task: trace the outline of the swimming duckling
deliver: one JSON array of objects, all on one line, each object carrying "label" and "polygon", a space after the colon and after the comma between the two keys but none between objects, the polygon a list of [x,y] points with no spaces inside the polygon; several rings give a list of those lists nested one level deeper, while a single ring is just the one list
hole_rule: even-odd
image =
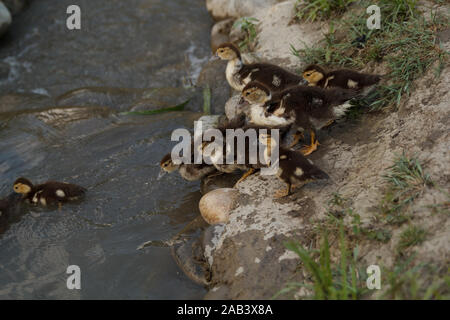
[{"label": "swimming duckling", "polygon": [[[263,109],[267,120],[272,116],[283,120],[287,123],[292,123],[301,134],[298,134],[294,142],[290,147],[296,144],[306,129],[310,130],[311,136],[311,144],[302,149],[303,155],[308,155],[317,149],[319,143],[315,138],[315,130],[320,129],[326,126],[333,120],[345,115],[346,110],[352,105],[344,103],[358,95],[357,91],[337,88],[327,89],[316,87],[295,86],[284,90],[273,95],[271,95],[269,88],[262,84],[257,82],[252,82],[247,85],[242,93],[244,99],[260,102],[256,106]],[[264,105],[261,108],[261,101],[265,101]],[[260,97],[257,101],[253,97]]]},{"label": "swimming duckling", "polygon": [[303,83],[304,81],[302,77],[273,64],[265,63],[244,64],[242,60],[240,51],[238,47],[231,43],[223,43],[216,51],[216,55],[223,60],[228,60],[226,71],[226,77],[228,82],[232,88],[241,92],[245,85],[251,81],[256,80],[263,83],[273,91],[278,91],[293,85],[297,85]]},{"label": "swimming duckling", "polygon": [[22,177],[16,180],[13,187],[15,192],[21,194],[24,199],[30,203],[35,204],[40,204],[44,206],[55,204],[57,204],[60,208],[63,203],[76,200],[82,197],[87,190],[80,186],[63,182],[49,181],[39,185],[34,186],[28,179]]},{"label": "swimming duckling", "polygon": [[363,90],[363,95],[369,92],[375,84],[377,84],[381,79],[381,75],[376,75],[361,73],[348,69],[341,69],[328,72],[323,68],[317,65],[310,65],[304,69],[302,74],[304,79],[309,83],[309,86],[318,86],[322,88],[337,87],[345,89],[352,89],[360,91]]},{"label": "swimming duckling", "polygon": [[175,164],[172,160],[171,153],[169,153],[164,156],[160,162],[161,171],[158,177],[158,181],[165,173],[170,173],[176,170],[178,170],[182,178],[188,181],[195,181],[200,179],[216,171],[215,167],[204,163],[200,164],[193,164],[195,163],[187,164],[183,163],[179,164]]}]

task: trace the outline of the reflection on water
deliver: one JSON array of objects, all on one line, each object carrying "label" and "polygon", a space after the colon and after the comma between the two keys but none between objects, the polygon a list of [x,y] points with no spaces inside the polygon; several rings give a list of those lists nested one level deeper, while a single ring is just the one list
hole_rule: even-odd
[{"label": "reflection on water", "polygon": [[[209,55],[208,36],[211,22],[202,1],[152,0],[119,1],[115,0],[78,1],[82,11],[82,31],[65,30],[65,9],[70,1],[37,0],[14,21],[10,33],[0,41],[0,60],[11,67],[8,77],[0,80],[0,197],[10,194],[12,182],[19,176],[26,176],[36,183],[52,179],[73,182],[89,189],[83,202],[64,205],[62,211],[32,208],[0,235],[0,299],[21,298],[89,298],[186,299],[203,297],[205,290],[188,279],[177,266],[166,243],[198,215],[199,183],[186,182],[174,174],[156,183],[161,155],[171,149],[170,134],[176,128],[190,128],[198,113],[186,111],[148,116],[125,116],[118,112],[169,105],[189,98],[181,87],[185,77],[195,76],[201,61]],[[66,268],[72,264],[81,266],[82,290],[68,290]],[[152,241],[141,250],[136,249],[146,241]]]}]

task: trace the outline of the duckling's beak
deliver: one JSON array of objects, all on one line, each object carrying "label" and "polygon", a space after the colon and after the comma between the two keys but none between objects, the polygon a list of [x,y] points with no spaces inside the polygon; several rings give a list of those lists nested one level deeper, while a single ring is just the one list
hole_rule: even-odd
[{"label": "duckling's beak", "polygon": [[246,106],[249,105],[249,102],[245,100],[243,96],[241,96],[240,101],[239,99],[238,105],[242,107],[242,106]]},{"label": "duckling's beak", "polygon": [[299,85],[306,86],[308,85],[308,81],[307,80],[303,78],[301,82],[300,81]]},{"label": "duckling's beak", "polygon": [[211,61],[215,61],[220,59],[217,53],[216,53],[208,60]]},{"label": "duckling's beak", "polygon": [[157,180],[160,180],[167,172],[164,170],[162,168],[157,178]]}]

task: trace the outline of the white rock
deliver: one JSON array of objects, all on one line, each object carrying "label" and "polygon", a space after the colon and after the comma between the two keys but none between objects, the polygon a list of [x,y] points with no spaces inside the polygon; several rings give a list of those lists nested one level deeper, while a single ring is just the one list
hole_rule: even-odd
[{"label": "white rock", "polygon": [[295,0],[292,0],[279,3],[265,10],[257,11],[259,12],[253,16],[261,22],[258,25],[257,46],[256,51],[262,55],[264,59],[297,72],[300,66],[300,59],[292,54],[291,45],[297,49],[301,49],[307,46],[314,46],[317,42],[323,38],[322,24],[320,22],[310,23],[290,23],[295,15]]},{"label": "white rock", "polygon": [[261,9],[269,7],[280,1],[278,0],[207,0],[206,5],[208,10],[215,20],[222,20],[228,18],[236,18],[246,16],[251,16]]},{"label": "white rock", "polygon": [[207,223],[212,224],[226,223],[229,219],[229,215],[231,211],[235,208],[238,192],[236,189],[228,188],[222,188],[211,191],[202,197],[199,203],[199,208],[202,216]]}]

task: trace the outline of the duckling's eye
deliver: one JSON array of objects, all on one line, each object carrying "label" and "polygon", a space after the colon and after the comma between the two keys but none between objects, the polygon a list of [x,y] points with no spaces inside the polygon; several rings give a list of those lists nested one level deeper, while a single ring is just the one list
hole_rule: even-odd
[{"label": "duckling's eye", "polygon": [[245,94],[246,96],[250,95],[250,92],[246,92]]},{"label": "duckling's eye", "polygon": [[311,73],[309,73],[305,75],[309,77],[310,75],[311,77]]},{"label": "duckling's eye", "polygon": [[225,51],[222,49],[218,51],[221,53],[223,53]]}]

